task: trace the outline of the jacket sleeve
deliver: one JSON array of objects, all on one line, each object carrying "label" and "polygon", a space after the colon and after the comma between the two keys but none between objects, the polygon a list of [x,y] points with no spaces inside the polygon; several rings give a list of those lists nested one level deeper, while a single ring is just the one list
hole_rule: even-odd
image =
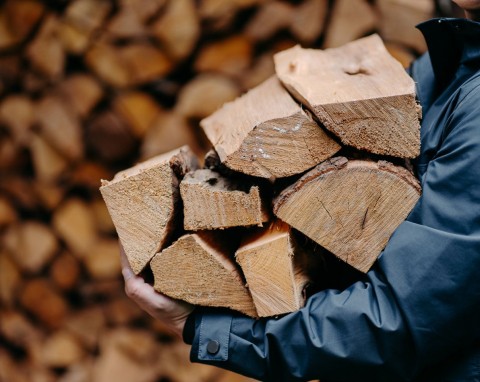
[{"label": "jacket sleeve", "polygon": [[409,217],[396,229],[384,251],[364,281],[355,283],[343,291],[325,290],[311,297],[304,308],[280,318],[256,320],[215,310],[199,311],[196,315],[191,357],[193,361],[212,364],[264,381],[301,381],[313,379],[387,381],[410,380],[421,371],[480,339],[480,207],[480,87],[462,97],[443,129],[442,146],[430,163],[422,179],[423,194]]}]

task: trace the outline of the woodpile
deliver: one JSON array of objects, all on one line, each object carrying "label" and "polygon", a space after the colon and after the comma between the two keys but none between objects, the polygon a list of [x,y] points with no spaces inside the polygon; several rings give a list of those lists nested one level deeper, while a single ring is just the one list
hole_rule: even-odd
[{"label": "woodpile", "polygon": [[[370,231],[386,212],[373,207],[385,201],[374,194],[388,183],[402,196],[409,183],[406,173],[383,162],[383,151],[367,158],[363,142],[355,150],[343,147],[353,139],[339,129],[346,123],[338,113],[361,103],[366,110],[381,102],[387,109],[377,109],[379,119],[393,116],[387,108],[412,105],[408,86],[396,95],[380,88],[378,103],[368,97],[339,98],[329,107],[316,95],[301,105],[284,88],[280,71],[275,74],[274,54],[280,51],[299,53],[295,45],[318,48],[335,47],[377,31],[391,54],[405,66],[426,48],[412,26],[434,14],[433,0],[356,0],[355,8],[345,1],[309,0],[197,0],[7,0],[0,2],[0,381],[199,381],[248,381],[221,370],[188,362],[188,348],[173,338],[166,328],[143,313],[124,294],[118,255],[116,233],[123,203],[128,200],[128,219],[142,223],[117,230],[125,243],[132,238],[143,257],[136,266],[138,273],[149,261],[168,273],[163,263],[174,261],[174,247],[191,249],[196,258],[182,276],[204,287],[205,281],[196,264],[210,263],[203,273],[215,268],[219,289],[239,296],[226,305],[250,315],[268,316],[301,307],[312,279],[329,267],[344,264],[328,254],[318,255],[322,246],[335,253],[344,241],[318,237],[292,210],[296,193],[315,209],[319,203],[308,195],[313,184],[326,188],[349,177],[348,172],[361,174],[361,181],[373,187],[368,193],[339,193],[339,198],[364,198],[350,221]],[[151,170],[162,175],[143,200],[125,194],[118,207],[115,227],[98,190],[100,179],[113,179],[118,171],[166,154]],[[130,190],[135,181],[127,170],[106,188]],[[370,62],[342,67],[353,78],[362,77]],[[399,148],[416,150],[409,137],[393,129]],[[217,124],[228,123],[233,136],[222,136]],[[329,213],[338,208],[337,201],[322,200]],[[183,293],[182,289],[157,283],[157,289],[172,288],[174,293]],[[152,211],[149,206],[161,199],[164,209]],[[347,262],[350,249],[346,247],[337,255]],[[178,147],[190,146],[189,154],[178,156]],[[204,158],[212,143],[218,152]],[[345,225],[349,218],[341,214],[336,218]],[[330,219],[326,211],[314,220]],[[158,191],[168,183],[171,187],[165,194]],[[338,226],[331,225],[328,232],[338,232]],[[228,259],[235,255],[240,268]],[[353,246],[361,254],[362,242]],[[327,129],[317,129],[319,119]]]}]

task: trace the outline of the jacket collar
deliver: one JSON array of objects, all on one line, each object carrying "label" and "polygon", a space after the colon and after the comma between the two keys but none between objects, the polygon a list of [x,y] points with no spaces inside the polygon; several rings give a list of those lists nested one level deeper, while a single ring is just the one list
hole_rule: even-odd
[{"label": "jacket collar", "polygon": [[462,64],[475,66],[480,69],[480,23],[466,19],[448,18],[435,18],[417,25],[417,28],[423,33],[428,47],[430,57],[438,89],[443,88],[450,82],[458,68]]}]

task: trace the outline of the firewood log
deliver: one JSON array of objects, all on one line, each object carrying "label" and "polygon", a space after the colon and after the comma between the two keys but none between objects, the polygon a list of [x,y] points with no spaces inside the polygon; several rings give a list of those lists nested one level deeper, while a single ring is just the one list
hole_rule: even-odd
[{"label": "firewood log", "polygon": [[137,273],[141,272],[150,259],[167,243],[174,228],[179,201],[179,193],[178,186],[185,173],[197,167],[196,159],[187,147],[183,147],[139,164],[129,169],[116,174],[112,181],[102,180],[102,186],[100,190],[109,210],[121,241],[133,270]]},{"label": "firewood log", "polygon": [[64,291],[69,291],[75,288],[80,279],[81,273],[81,266],[79,261],[76,257],[72,255],[67,252],[65,252],[60,255],[55,257],[53,261],[50,266],[49,273],[50,278],[56,286],[60,289]]},{"label": "firewood log", "polygon": [[325,21],[328,11],[328,0],[305,0],[296,7],[293,13],[293,17],[291,18],[290,29],[291,32],[296,39],[303,44],[307,44],[309,45],[315,42],[320,36],[323,30]]},{"label": "firewood log", "polygon": [[84,309],[78,310],[71,314],[66,321],[65,328],[77,338],[85,348],[91,351],[97,348],[99,343],[99,339],[101,335],[105,330],[107,326],[106,318],[102,307],[98,305],[94,305]]},{"label": "firewood log", "polygon": [[239,99],[227,104],[212,115],[201,121],[201,125],[205,133],[215,148],[223,164],[232,169],[253,176],[268,178],[286,177],[303,172],[335,154],[341,147],[325,133],[302,109],[290,96],[275,76],[268,80]]},{"label": "firewood log", "polygon": [[121,271],[119,252],[119,245],[117,239],[109,239],[103,238],[95,243],[88,252],[83,261],[88,272],[92,279],[109,279],[116,278],[120,275]]},{"label": "firewood log", "polygon": [[406,217],[420,197],[420,185],[414,176],[405,169],[384,161],[347,160],[343,157],[336,157],[319,165],[281,193],[274,202],[274,212],[279,218],[300,231],[350,265],[363,272],[367,272],[387,243],[392,233]]},{"label": "firewood log", "polygon": [[255,14],[250,20],[246,27],[244,32],[249,38],[255,42],[271,39],[276,33],[284,29],[287,29],[290,24],[292,18],[292,14],[294,9],[292,5],[286,2],[280,1],[276,1],[272,2],[267,2],[261,6]]},{"label": "firewood log", "polygon": [[154,289],[171,297],[183,300],[193,304],[206,306],[227,307],[241,312],[250,316],[256,317],[257,315],[252,299],[232,259],[233,251],[219,241],[218,237],[207,231],[201,233],[189,234],[182,237],[169,247],[154,256],[150,264],[155,280]]},{"label": "firewood log", "polygon": [[52,368],[65,368],[71,366],[81,360],[84,356],[84,351],[75,336],[64,329],[62,329],[48,336],[42,345],[42,363],[46,366]]},{"label": "firewood log", "polygon": [[0,228],[13,224],[18,219],[18,215],[15,209],[7,198],[1,195],[0,196]]},{"label": "firewood log", "polygon": [[33,164],[36,178],[39,182],[46,183],[55,181],[63,174],[69,165],[67,160],[61,155],[41,136],[34,133],[30,139],[30,146]]},{"label": "firewood log", "polygon": [[6,251],[2,250],[0,252],[0,301],[4,306],[9,307],[13,306],[14,302],[16,298],[18,289],[22,281],[21,273],[18,266],[11,258],[9,254]]},{"label": "firewood log", "polygon": [[16,145],[27,146],[30,138],[30,132],[34,119],[34,107],[32,102],[28,97],[21,95],[17,95],[13,96],[10,96],[4,99],[0,106],[0,121],[5,124],[9,130],[12,137]]},{"label": "firewood log", "polygon": [[[409,158],[416,157],[419,153],[419,108],[415,100],[414,82],[406,73],[400,64],[388,54],[377,34],[348,44],[342,47],[323,51],[302,49],[298,46],[275,55],[275,63],[277,74],[282,82],[297,100],[309,108],[312,112],[325,127],[339,137],[343,144],[377,154]],[[310,86],[314,82],[315,87]]]}]

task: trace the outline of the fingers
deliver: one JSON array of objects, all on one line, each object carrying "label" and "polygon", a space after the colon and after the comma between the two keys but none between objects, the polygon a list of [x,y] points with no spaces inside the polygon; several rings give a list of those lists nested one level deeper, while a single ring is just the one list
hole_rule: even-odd
[{"label": "fingers", "polygon": [[130,265],[127,257],[122,245],[120,241],[119,241],[120,261],[121,259],[122,274],[124,278],[125,282],[126,282],[130,279],[135,276],[135,274],[132,269]]}]

